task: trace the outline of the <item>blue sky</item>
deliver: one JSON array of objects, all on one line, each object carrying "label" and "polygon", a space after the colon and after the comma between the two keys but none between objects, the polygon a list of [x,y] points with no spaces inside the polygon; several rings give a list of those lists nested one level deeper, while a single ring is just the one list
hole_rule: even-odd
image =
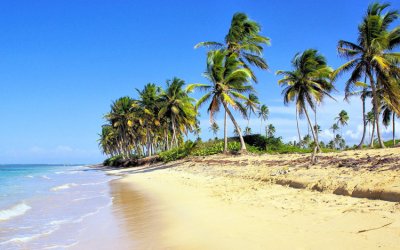
[{"label": "blue sky", "polygon": [[[0,116],[0,163],[95,163],[103,159],[96,142],[103,121],[102,116],[108,111],[111,101],[126,94],[135,97],[135,88],[140,88],[149,81],[164,86],[165,80],[176,76],[183,79],[188,83],[205,82],[201,75],[205,67],[205,49],[192,49],[196,43],[202,41],[222,41],[228,29],[232,15],[236,12],[244,12],[262,25],[262,34],[271,38],[273,45],[265,49],[265,56],[270,66],[270,71],[256,71],[260,83],[256,87],[261,101],[270,107],[271,113],[269,122],[273,123],[284,140],[292,140],[296,135],[294,119],[294,106],[284,107],[274,72],[279,69],[290,69],[290,60],[296,52],[309,48],[317,49],[326,56],[330,65],[334,68],[345,62],[337,56],[336,45],[339,39],[355,41],[357,26],[370,1],[347,1],[343,0],[317,1],[241,1],[237,0],[215,1],[148,1],[141,3],[134,1],[1,1],[0,34]],[[342,102],[344,77],[337,82],[337,102],[327,101],[321,110],[320,123],[324,130],[333,123],[333,117],[342,109],[348,110],[351,120],[344,133],[350,143],[357,142],[361,118],[359,101],[355,100],[348,104]],[[207,113],[201,112],[202,138],[210,138]],[[253,131],[260,131],[259,119],[251,119]],[[393,1],[392,7],[400,10],[400,3]],[[331,135],[325,130],[322,137],[328,140]],[[302,129],[306,130],[306,123],[302,120]],[[390,134],[388,129],[384,135],[389,138]],[[193,95],[199,97],[201,92]],[[247,122],[240,120],[241,125]]]}]

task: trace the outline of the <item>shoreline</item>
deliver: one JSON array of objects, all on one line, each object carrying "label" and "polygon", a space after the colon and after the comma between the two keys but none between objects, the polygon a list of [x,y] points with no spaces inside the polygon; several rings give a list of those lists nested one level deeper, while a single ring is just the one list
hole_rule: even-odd
[{"label": "shoreline", "polygon": [[[272,162],[277,159],[292,161],[302,159],[303,155],[255,156],[222,156],[218,155],[168,163],[162,163],[139,167],[106,171],[111,174],[125,175],[112,183],[113,189],[118,188],[127,199],[121,199],[119,204],[126,226],[130,227],[140,249],[158,248],[178,249],[263,249],[267,247],[273,249],[335,249],[339,248],[350,249],[395,249],[400,243],[400,203],[351,197],[333,194],[331,187],[336,185],[334,180],[357,174],[349,182],[358,186],[368,187],[396,183],[400,175],[398,169],[387,169],[393,167],[387,162],[380,167],[386,171],[366,170],[369,174],[360,169],[356,170],[336,166],[314,167],[279,166],[266,167],[265,157]],[[272,177],[291,178],[295,176],[310,177],[326,176],[326,180],[331,178],[331,186],[325,184],[325,190],[312,189],[310,185],[304,189],[296,189],[283,185],[276,185],[274,181],[262,179],[268,174]],[[362,159],[367,156],[376,159],[396,157],[400,156],[399,149],[392,151],[359,151],[342,153],[330,156],[345,159],[351,157]],[[369,182],[374,178],[379,178],[373,183]],[[246,163],[243,158],[250,159]],[[339,174],[331,176],[326,174]]]}]

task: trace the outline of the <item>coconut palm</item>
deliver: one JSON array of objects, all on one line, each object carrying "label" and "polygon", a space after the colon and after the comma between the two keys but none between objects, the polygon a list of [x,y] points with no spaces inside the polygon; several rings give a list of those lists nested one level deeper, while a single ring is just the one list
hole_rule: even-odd
[{"label": "coconut palm", "polygon": [[[263,50],[263,45],[270,45],[270,39],[261,35],[261,26],[256,22],[248,18],[246,14],[242,13],[235,13],[232,19],[230,27],[225,39],[224,43],[214,42],[201,42],[194,46],[196,48],[205,46],[211,48],[223,49],[227,51],[227,56],[234,54],[242,64],[244,68],[248,69],[254,82],[258,81],[250,66],[254,66],[258,68],[266,70],[268,66],[265,60],[262,56]],[[227,152],[227,115],[225,112],[224,117],[224,152]]]},{"label": "coconut palm", "polygon": [[[394,112],[393,111],[391,106],[386,103],[384,103],[381,108],[382,112],[382,122],[385,127],[388,127],[391,121],[392,123],[392,136],[393,146],[397,145],[396,144],[395,137],[395,127],[396,113]],[[397,117],[399,117],[398,115]]]},{"label": "coconut palm", "polygon": [[118,146],[120,153],[125,159],[129,157],[130,151],[132,149],[131,138],[132,134],[130,128],[132,121],[132,117],[131,110],[134,100],[126,96],[127,97],[122,97],[113,102],[111,106],[111,111],[104,116],[110,122],[110,126],[112,127],[114,131],[112,131],[115,135],[117,137],[115,142]]},{"label": "coconut palm", "polygon": [[268,107],[264,104],[262,105],[261,105],[258,113],[258,117],[259,117],[261,122],[260,127],[260,135],[261,133],[261,132],[263,121],[266,121],[268,119],[269,115],[269,111]]},{"label": "coconut palm", "polygon": [[210,132],[211,130],[214,135],[214,137],[218,137],[217,136],[219,129],[219,127],[217,123],[215,122],[213,122],[210,127]]},{"label": "coconut palm", "polygon": [[266,134],[268,138],[273,138],[275,134],[276,130],[274,126],[272,125],[274,124],[268,124],[270,125],[266,126]]},{"label": "coconut palm", "polygon": [[[391,51],[400,44],[400,29],[397,27],[388,31],[390,25],[399,17],[398,12],[392,10],[382,13],[391,5],[387,4],[381,4],[376,2],[369,5],[367,12],[358,28],[358,42],[354,43],[341,40],[338,44],[338,53],[342,56],[350,60],[342,65],[334,72],[333,77],[335,78],[341,73],[351,71],[350,77],[347,81],[345,91],[347,93],[351,91],[359,80],[364,76],[368,77],[369,81],[369,86],[372,91],[372,96],[378,139],[381,148],[385,147],[381,138],[379,123],[379,100],[378,91],[383,90],[388,98],[394,105],[396,113],[400,114],[400,91],[393,79],[399,79],[400,73],[398,66],[400,59],[400,54]],[[379,77],[382,81],[376,82]]]},{"label": "coconut palm", "polygon": [[340,124],[341,128],[341,135],[343,138],[343,127],[346,125],[348,125],[348,122],[349,118],[348,113],[344,110],[342,110],[335,119],[336,120],[338,125]]},{"label": "coconut palm", "polygon": [[255,114],[259,108],[258,107],[260,103],[258,98],[254,93],[250,93],[248,96],[247,100],[244,103],[245,108],[247,109],[247,127],[249,127],[249,124],[252,112],[254,114]]},{"label": "coconut palm", "polygon": [[335,134],[339,129],[339,127],[337,123],[335,123],[331,126],[330,130],[331,129],[334,136],[335,136]]},{"label": "coconut palm", "polygon": [[251,135],[252,132],[250,127],[246,126],[244,132],[245,135]]},{"label": "coconut palm", "polygon": [[187,91],[182,87],[186,84],[184,81],[176,77],[171,80],[167,80],[167,89],[160,94],[160,109],[158,114],[158,118],[167,117],[172,129],[172,135],[171,144],[176,143],[173,145],[178,146],[178,133],[187,134],[189,130],[192,130],[196,128],[196,114],[197,114],[194,104],[193,106],[194,99],[189,96]]},{"label": "coconut palm", "polygon": [[316,146],[315,151],[317,151],[319,147],[318,139],[316,135],[308,112],[308,108],[315,112],[318,103],[320,103],[325,95],[332,98],[329,92],[332,88],[329,79],[332,69],[327,66],[326,59],[315,50],[309,49],[301,53],[297,53],[292,61],[293,71],[279,71],[275,74],[284,76],[285,77],[277,82],[284,88],[282,94],[284,97],[284,103],[286,106],[290,102],[294,101],[296,105],[296,108],[300,115],[305,114]]},{"label": "coconut palm", "polygon": [[217,50],[213,51],[209,51],[207,58],[207,67],[204,76],[212,83],[211,85],[203,84],[192,84],[188,86],[188,91],[197,88],[207,91],[205,95],[199,99],[196,105],[198,107],[209,101],[210,103],[207,110],[210,115],[210,120],[212,124],[214,121],[214,116],[220,109],[221,104],[235,127],[238,132],[241,145],[241,151],[245,151],[246,147],[241,132],[241,130],[234,116],[228,107],[231,107],[237,110],[245,117],[246,115],[246,110],[242,103],[248,101],[248,98],[242,94],[252,92],[253,90],[252,86],[248,84],[251,77],[250,71],[239,61],[236,54],[230,54],[230,56],[226,50]]},{"label": "coconut palm", "polygon": [[263,45],[270,45],[270,39],[264,36],[260,35],[261,27],[257,22],[249,19],[245,13],[235,13],[232,19],[230,28],[225,38],[225,43],[213,42],[201,42],[194,46],[197,48],[203,46],[220,49],[224,49],[228,51],[228,55],[235,54],[240,62],[242,62],[244,68],[246,68],[250,71],[252,79],[257,83],[257,79],[254,73],[250,68],[251,65],[261,69],[268,69],[268,65],[262,56],[263,50]]}]

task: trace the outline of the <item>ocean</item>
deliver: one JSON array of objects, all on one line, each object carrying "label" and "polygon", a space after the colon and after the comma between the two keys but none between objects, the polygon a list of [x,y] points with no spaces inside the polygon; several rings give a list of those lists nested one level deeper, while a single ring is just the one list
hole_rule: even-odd
[{"label": "ocean", "polygon": [[[113,222],[113,213],[112,208],[113,200],[109,183],[114,177],[107,175],[102,171],[83,166],[43,165],[0,165],[0,249],[80,249],[81,239],[90,239],[86,236],[94,234],[93,230],[98,230],[99,226],[108,227],[102,232],[113,232],[117,235],[119,225]],[[101,240],[101,234],[97,235]]]}]

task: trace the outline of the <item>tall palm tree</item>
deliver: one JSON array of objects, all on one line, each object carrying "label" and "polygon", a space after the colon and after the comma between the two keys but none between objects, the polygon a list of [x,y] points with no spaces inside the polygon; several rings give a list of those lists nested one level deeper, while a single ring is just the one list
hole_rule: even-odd
[{"label": "tall palm tree", "polygon": [[268,119],[269,115],[269,111],[268,107],[264,104],[260,107],[258,114],[258,118],[259,117],[261,121],[260,128],[260,133],[261,135],[262,124],[263,126],[263,121],[266,121]]},{"label": "tall palm tree", "polygon": [[248,84],[251,77],[250,71],[239,61],[236,54],[230,54],[229,56],[226,50],[217,50],[213,51],[209,51],[207,58],[207,68],[204,76],[212,83],[211,85],[203,84],[192,84],[188,86],[188,91],[197,88],[207,91],[205,95],[199,99],[196,105],[198,107],[207,102],[211,101],[207,110],[210,115],[210,120],[213,124],[215,113],[219,111],[221,104],[224,108],[224,109],[230,118],[235,128],[238,132],[241,145],[241,151],[246,151],[246,146],[239,125],[228,107],[231,107],[237,110],[245,117],[246,115],[246,110],[242,102],[248,101],[248,98],[242,94],[252,92],[253,90],[252,86]]},{"label": "tall palm tree", "polygon": [[214,137],[218,137],[217,136],[219,130],[219,127],[217,123],[215,122],[213,122],[210,127],[210,132],[211,130],[214,136]]},{"label": "tall palm tree", "polygon": [[270,138],[274,137],[276,131],[275,126],[272,125],[274,124],[268,124],[270,125],[266,126],[266,133],[268,138]]},{"label": "tall palm tree", "polygon": [[248,96],[247,100],[244,103],[244,105],[248,112],[247,113],[247,127],[249,127],[249,123],[251,116],[252,113],[255,114],[259,108],[260,107],[258,107],[260,103],[258,97],[254,93],[250,93]]},{"label": "tall palm tree", "polygon": [[308,107],[315,112],[317,104],[321,102],[324,96],[327,96],[333,98],[329,93],[331,86],[329,79],[332,69],[327,66],[326,59],[314,49],[309,49],[301,53],[297,53],[292,61],[293,71],[277,71],[276,75],[283,75],[284,77],[277,82],[284,87],[282,94],[284,97],[284,104],[286,105],[290,102],[294,101],[297,109],[300,115],[305,114],[312,134],[315,145],[315,151],[317,151],[319,147],[318,139],[314,130],[308,111]]},{"label": "tall palm tree", "polygon": [[160,97],[161,107],[158,114],[158,117],[167,117],[170,122],[172,130],[172,136],[171,143],[175,143],[175,146],[178,146],[178,134],[182,133],[187,134],[188,131],[194,129],[196,126],[196,116],[197,112],[193,103],[194,99],[189,96],[187,91],[182,87],[186,84],[184,81],[176,77],[171,80],[167,80],[167,86],[166,90],[161,93]]},{"label": "tall palm tree", "polygon": [[125,96],[118,99],[112,103],[111,107],[111,111],[104,116],[109,122],[114,131],[116,138],[116,142],[120,151],[120,153],[125,159],[129,157],[130,151],[132,149],[131,138],[132,134],[129,127],[130,127],[132,118],[131,109],[134,102],[130,97]]},{"label": "tall palm tree", "polygon": [[339,127],[337,123],[335,123],[331,126],[330,130],[331,128],[334,137],[335,137],[335,133],[339,130]]},{"label": "tall palm tree", "polygon": [[344,126],[348,124],[349,118],[348,113],[344,110],[342,110],[335,119],[336,120],[338,125],[340,124],[341,126],[341,135],[343,138],[343,131],[342,131]]},{"label": "tall palm tree", "polygon": [[[393,146],[397,145],[396,144],[395,137],[395,126],[396,114],[397,113],[393,112],[392,108],[389,104],[385,103],[384,103],[381,108],[382,112],[382,122],[385,127],[388,127],[391,121],[392,123],[392,136]],[[398,115],[397,117],[399,117]]]},{"label": "tall palm tree", "polygon": [[[338,53],[342,56],[350,60],[338,68],[333,75],[335,79],[340,73],[344,72],[351,71],[351,75],[346,84],[345,93],[350,92],[363,75],[369,78],[369,86],[372,91],[372,96],[375,120],[380,147],[385,147],[381,138],[379,123],[379,100],[378,91],[381,89],[386,93],[391,102],[395,103],[396,113],[400,114],[400,92],[392,78],[399,78],[400,71],[397,65],[400,59],[400,54],[391,51],[400,44],[400,29],[397,27],[388,31],[390,25],[399,17],[398,12],[393,10],[383,13],[390,5],[388,4],[381,4],[376,2],[369,5],[367,12],[358,28],[358,42],[356,43],[340,40],[338,44]],[[383,79],[383,81],[375,82],[379,78]]]},{"label": "tall palm tree", "polygon": [[[248,69],[254,82],[257,83],[257,79],[250,66],[251,65],[264,70],[268,69],[268,65],[262,55],[263,51],[265,45],[270,45],[270,39],[261,35],[261,26],[256,22],[248,18],[246,14],[242,13],[235,13],[232,18],[230,27],[225,39],[224,43],[216,42],[201,42],[195,45],[195,49],[203,46],[215,49],[223,49],[227,51],[227,56],[234,54],[242,64],[244,68]],[[224,118],[224,152],[227,152],[227,114],[225,111]]]},{"label": "tall palm tree", "polygon": [[251,135],[252,132],[250,127],[246,126],[244,132],[245,135]]},{"label": "tall palm tree", "polygon": [[153,152],[153,144],[155,133],[155,127],[160,126],[160,121],[158,117],[158,113],[160,109],[160,97],[162,90],[160,87],[153,83],[149,83],[144,86],[143,90],[136,89],[139,97],[132,106],[133,107],[140,111],[141,115],[140,114],[139,122],[145,130],[145,137],[147,156],[151,156]]}]

